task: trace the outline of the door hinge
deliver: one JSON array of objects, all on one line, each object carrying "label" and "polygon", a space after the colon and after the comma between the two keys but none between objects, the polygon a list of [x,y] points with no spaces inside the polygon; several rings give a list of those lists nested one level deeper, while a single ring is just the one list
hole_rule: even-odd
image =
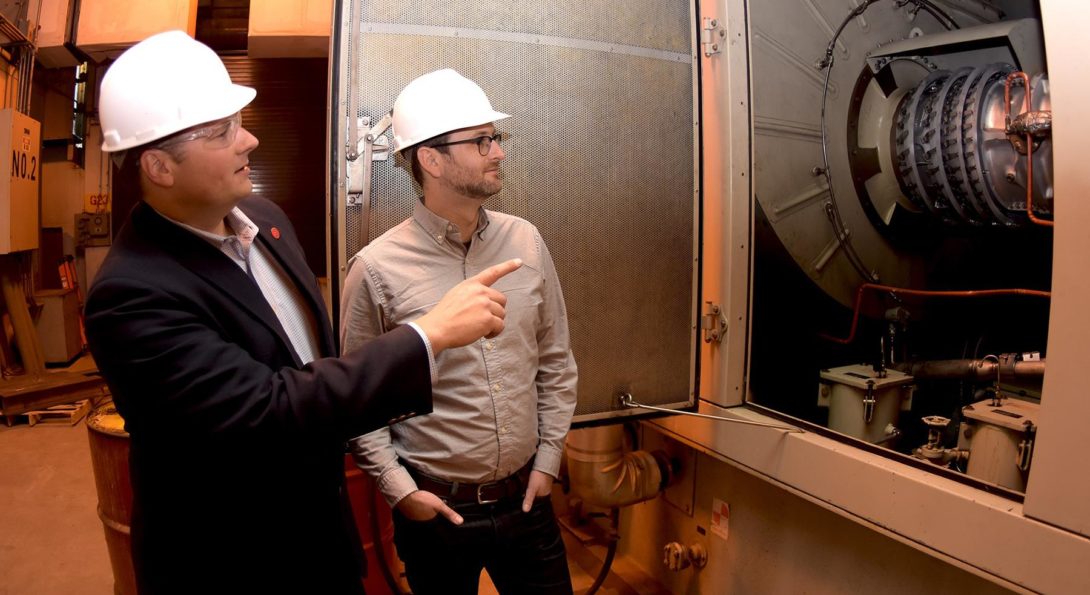
[{"label": "door hinge", "polygon": [[700,34],[705,56],[708,57],[721,52],[720,44],[726,35],[726,30],[719,26],[719,20],[707,17],[703,17],[703,25]]},{"label": "door hinge", "polygon": [[719,305],[706,300],[701,318],[701,325],[705,343],[721,342],[727,330],[727,321]]}]

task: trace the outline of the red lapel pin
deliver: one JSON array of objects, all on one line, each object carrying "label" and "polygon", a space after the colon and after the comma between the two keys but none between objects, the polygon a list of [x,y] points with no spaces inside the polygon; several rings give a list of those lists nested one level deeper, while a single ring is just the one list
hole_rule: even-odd
[{"label": "red lapel pin", "polygon": [[279,239],[281,235],[280,230],[276,227],[272,227],[270,231],[271,231],[271,234],[274,239]]}]

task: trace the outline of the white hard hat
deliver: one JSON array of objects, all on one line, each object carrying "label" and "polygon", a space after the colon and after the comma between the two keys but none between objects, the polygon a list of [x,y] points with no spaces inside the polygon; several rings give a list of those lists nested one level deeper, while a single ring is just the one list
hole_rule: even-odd
[{"label": "white hard hat", "polygon": [[102,152],[120,151],[161,139],[189,127],[231,116],[252,101],[256,94],[255,89],[233,84],[223,63],[211,48],[193,39],[181,31],[170,31],[151,36],[125,51],[108,70],[103,78],[99,99],[99,114],[103,137]]},{"label": "white hard hat", "polygon": [[495,111],[483,90],[475,83],[449,68],[425,74],[411,81],[401,92],[395,102],[392,117],[394,141],[394,151],[398,152],[431,138],[459,129],[481,125],[511,117],[507,114]]}]

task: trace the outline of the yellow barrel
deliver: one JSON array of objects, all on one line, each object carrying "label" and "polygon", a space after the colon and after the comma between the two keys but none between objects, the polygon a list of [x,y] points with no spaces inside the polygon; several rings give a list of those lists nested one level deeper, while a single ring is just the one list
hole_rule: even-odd
[{"label": "yellow barrel", "polygon": [[130,527],[133,501],[129,467],[130,442],[128,433],[124,429],[124,422],[112,402],[107,402],[94,410],[87,420],[91,456],[98,499],[98,514],[102,522],[115,582],[114,595],[136,595],[137,591],[132,559]]}]

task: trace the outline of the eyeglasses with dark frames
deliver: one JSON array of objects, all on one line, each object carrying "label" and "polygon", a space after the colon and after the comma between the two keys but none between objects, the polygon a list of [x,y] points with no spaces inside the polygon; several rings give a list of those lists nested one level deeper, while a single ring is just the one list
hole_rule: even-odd
[{"label": "eyeglasses with dark frames", "polygon": [[430,144],[424,145],[432,148],[453,145],[475,143],[481,156],[487,156],[491,150],[492,142],[501,143],[509,137],[508,133],[498,132],[495,134],[448,142]]}]

